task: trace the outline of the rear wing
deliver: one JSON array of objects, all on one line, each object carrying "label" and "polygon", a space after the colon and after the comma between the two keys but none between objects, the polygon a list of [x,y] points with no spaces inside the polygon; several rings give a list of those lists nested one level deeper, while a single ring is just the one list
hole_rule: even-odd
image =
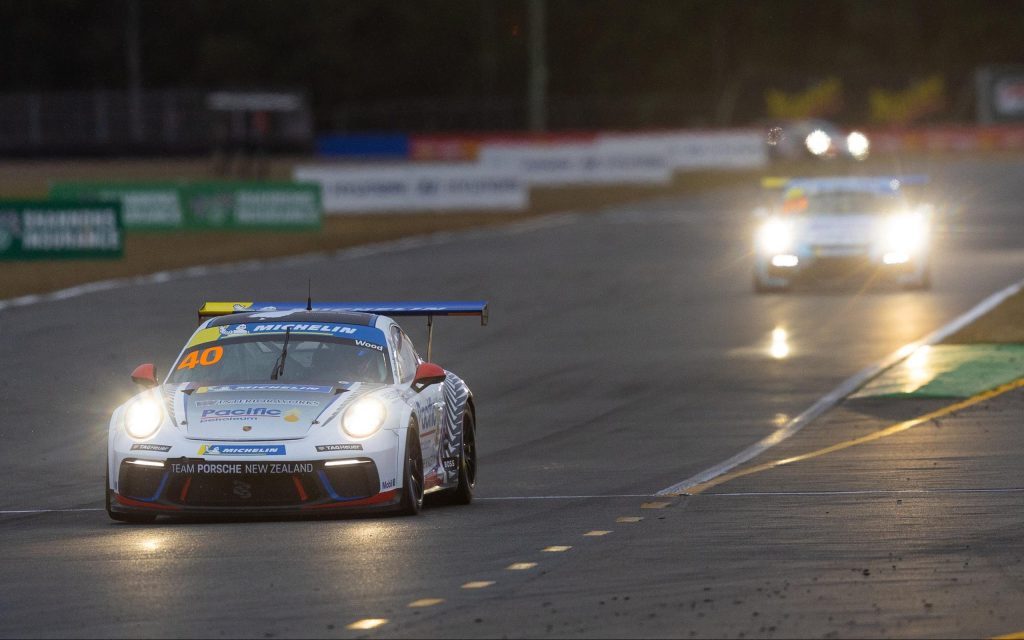
[{"label": "rear wing", "polygon": [[428,333],[427,360],[431,357],[433,325],[433,316],[479,316],[482,326],[488,325],[489,315],[487,301],[366,302],[352,303],[315,303],[308,302],[205,302],[198,310],[199,324],[210,318],[233,314],[266,311],[308,311],[331,312],[357,312],[381,315],[406,317],[411,316],[426,317]]},{"label": "rear wing", "polygon": [[762,188],[783,190],[793,188],[803,189],[806,193],[816,193],[834,191],[856,191],[880,193],[896,193],[904,187],[928,185],[929,179],[928,175],[890,175],[888,176],[831,176],[807,178],[766,177],[761,180]]}]

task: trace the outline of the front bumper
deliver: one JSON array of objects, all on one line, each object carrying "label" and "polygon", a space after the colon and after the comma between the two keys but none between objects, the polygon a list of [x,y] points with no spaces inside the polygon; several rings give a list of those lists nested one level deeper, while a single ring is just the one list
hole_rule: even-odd
[{"label": "front bumper", "polygon": [[893,281],[899,284],[910,284],[921,280],[927,270],[927,255],[915,256],[906,262],[895,264],[886,264],[879,253],[866,251],[844,255],[821,255],[812,249],[795,253],[799,261],[797,265],[789,267],[773,266],[770,256],[758,256],[756,269],[759,277],[764,283],[776,286],[783,286],[800,282],[810,282],[860,278],[866,279],[879,278]]},{"label": "front bumper", "polygon": [[122,459],[117,472],[117,491],[111,490],[111,511],[122,512],[193,515],[317,513],[335,509],[386,510],[400,503],[401,496],[397,488],[382,488],[377,466],[371,457],[347,459],[336,465],[324,460],[309,460],[280,462],[263,460],[211,460],[200,458],[168,458],[159,467],[152,460]]}]

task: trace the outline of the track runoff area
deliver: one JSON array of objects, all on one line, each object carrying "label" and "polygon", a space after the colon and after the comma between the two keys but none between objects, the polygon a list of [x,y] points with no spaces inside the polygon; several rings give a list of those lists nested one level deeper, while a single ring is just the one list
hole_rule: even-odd
[{"label": "track runoff area", "polygon": [[[921,340],[913,340],[977,303],[979,291],[1000,289],[1022,265],[1014,245],[994,251],[973,235],[952,251],[934,292],[754,297],[746,289],[749,273],[730,251],[735,231],[707,224],[708,212],[738,223],[739,194],[719,197],[619,208],[592,217],[563,216],[508,229],[421,240],[353,253],[216,273],[225,291],[255,286],[282,292],[311,267],[347,274],[344,292],[368,300],[382,279],[422,264],[439,287],[454,294],[491,286],[494,335],[439,334],[440,360],[469,374],[477,393],[490,400],[480,423],[492,425],[482,447],[480,501],[467,509],[428,509],[421,518],[228,523],[171,523],[142,528],[108,523],[89,485],[100,449],[86,433],[55,440],[43,424],[60,418],[17,380],[8,399],[30,427],[9,433],[5,466],[24,491],[1,502],[8,542],[0,556],[10,577],[1,593],[4,636],[61,635],[491,636],[772,636],[927,637],[1000,635],[1024,627],[1016,609],[1020,554],[1015,546],[1024,482],[1014,463],[1021,401],[1017,380],[963,399],[846,396],[938,342],[968,315]],[[16,341],[33,347],[40,326],[83,350],[82,362],[64,362],[70,376],[92,373],[104,347],[83,339],[111,322],[111,305],[124,304],[124,287],[114,286],[5,309],[4,327]],[[180,327],[168,318],[195,312],[185,301],[209,295],[206,279],[182,272],[132,289],[132,304],[157,327],[147,336],[122,333],[132,354],[181,341]],[[607,331],[609,294],[625,301],[617,317],[629,317],[632,304],[667,333],[658,353],[643,349],[650,336]],[[13,451],[49,451],[73,481],[59,487],[30,475]],[[759,360],[762,335],[787,320],[793,355],[789,361]],[[682,247],[707,268],[707,282],[668,277]],[[616,240],[622,255],[601,265],[584,259]],[[1002,228],[1001,202],[993,201],[977,226]],[[94,402],[86,390],[68,392],[68,405],[86,412]],[[622,368],[612,376],[580,376],[610,358]],[[664,301],[630,294],[639,285],[664,287]],[[615,351],[590,357],[581,333]],[[468,262],[480,266],[471,283],[453,266]],[[409,298],[414,285],[397,284],[386,296]],[[54,318],[67,304],[76,306],[74,324]],[[556,268],[575,288],[542,279]],[[23,359],[8,341],[3,355],[16,367]],[[994,296],[975,308],[975,316],[999,301]],[[703,307],[680,316],[691,298]],[[218,598],[183,597],[182,589]],[[837,371],[862,371],[846,382]],[[816,331],[825,317],[832,335]],[[61,608],[74,591],[77,605]],[[633,378],[644,384],[620,391]]]}]

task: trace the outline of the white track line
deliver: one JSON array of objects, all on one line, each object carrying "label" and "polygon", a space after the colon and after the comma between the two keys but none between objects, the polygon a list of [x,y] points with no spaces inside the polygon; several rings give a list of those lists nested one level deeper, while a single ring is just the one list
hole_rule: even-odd
[{"label": "white track line", "polygon": [[701,493],[700,496],[731,497],[785,497],[792,496],[801,497],[877,495],[926,495],[937,494],[941,495],[958,494],[1024,493],[1024,487],[1011,487],[1007,488],[994,488],[964,489],[950,488],[921,489],[881,490],[852,490],[820,491],[786,492],[744,492],[722,493]]},{"label": "white track line", "polygon": [[14,510],[0,510],[0,515],[17,514],[55,513],[72,512],[83,512],[104,511],[104,508],[59,508],[57,509],[36,509]]},{"label": "white track line", "polygon": [[542,500],[564,500],[587,499],[604,499],[627,498],[645,498],[656,497],[651,494],[613,494],[611,495],[572,495],[550,496],[523,496],[501,497],[478,497],[474,500],[485,501],[519,501]]},{"label": "white track line", "polygon": [[885,370],[904,359],[920,347],[937,343],[969,324],[992,309],[1004,300],[1018,292],[1024,287],[1024,279],[1013,284],[989,296],[974,307],[951,322],[921,339],[905,345],[875,364],[869,366],[844,381],[780,429],[726,460],[680,482],[657,492],[657,495],[685,494],[687,489],[706,482],[747,462],[794,435],[818,417],[838,404],[845,398]]}]

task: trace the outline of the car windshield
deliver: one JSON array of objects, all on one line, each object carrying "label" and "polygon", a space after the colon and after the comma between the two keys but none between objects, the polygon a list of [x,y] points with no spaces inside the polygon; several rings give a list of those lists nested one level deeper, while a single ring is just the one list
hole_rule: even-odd
[{"label": "car windshield", "polygon": [[795,198],[789,198],[784,202],[783,209],[786,213],[817,215],[837,215],[887,213],[896,208],[896,201],[891,197],[884,197],[874,193],[854,192],[834,192],[805,195]]},{"label": "car windshield", "polygon": [[167,382],[174,383],[190,382],[203,385],[246,384],[269,382],[332,385],[339,382],[363,382],[382,383],[390,380],[390,368],[383,347],[367,342],[334,337],[292,334],[288,337],[286,357],[281,368],[281,356],[286,337],[285,333],[223,339],[196,345],[185,351],[174,367]]}]

